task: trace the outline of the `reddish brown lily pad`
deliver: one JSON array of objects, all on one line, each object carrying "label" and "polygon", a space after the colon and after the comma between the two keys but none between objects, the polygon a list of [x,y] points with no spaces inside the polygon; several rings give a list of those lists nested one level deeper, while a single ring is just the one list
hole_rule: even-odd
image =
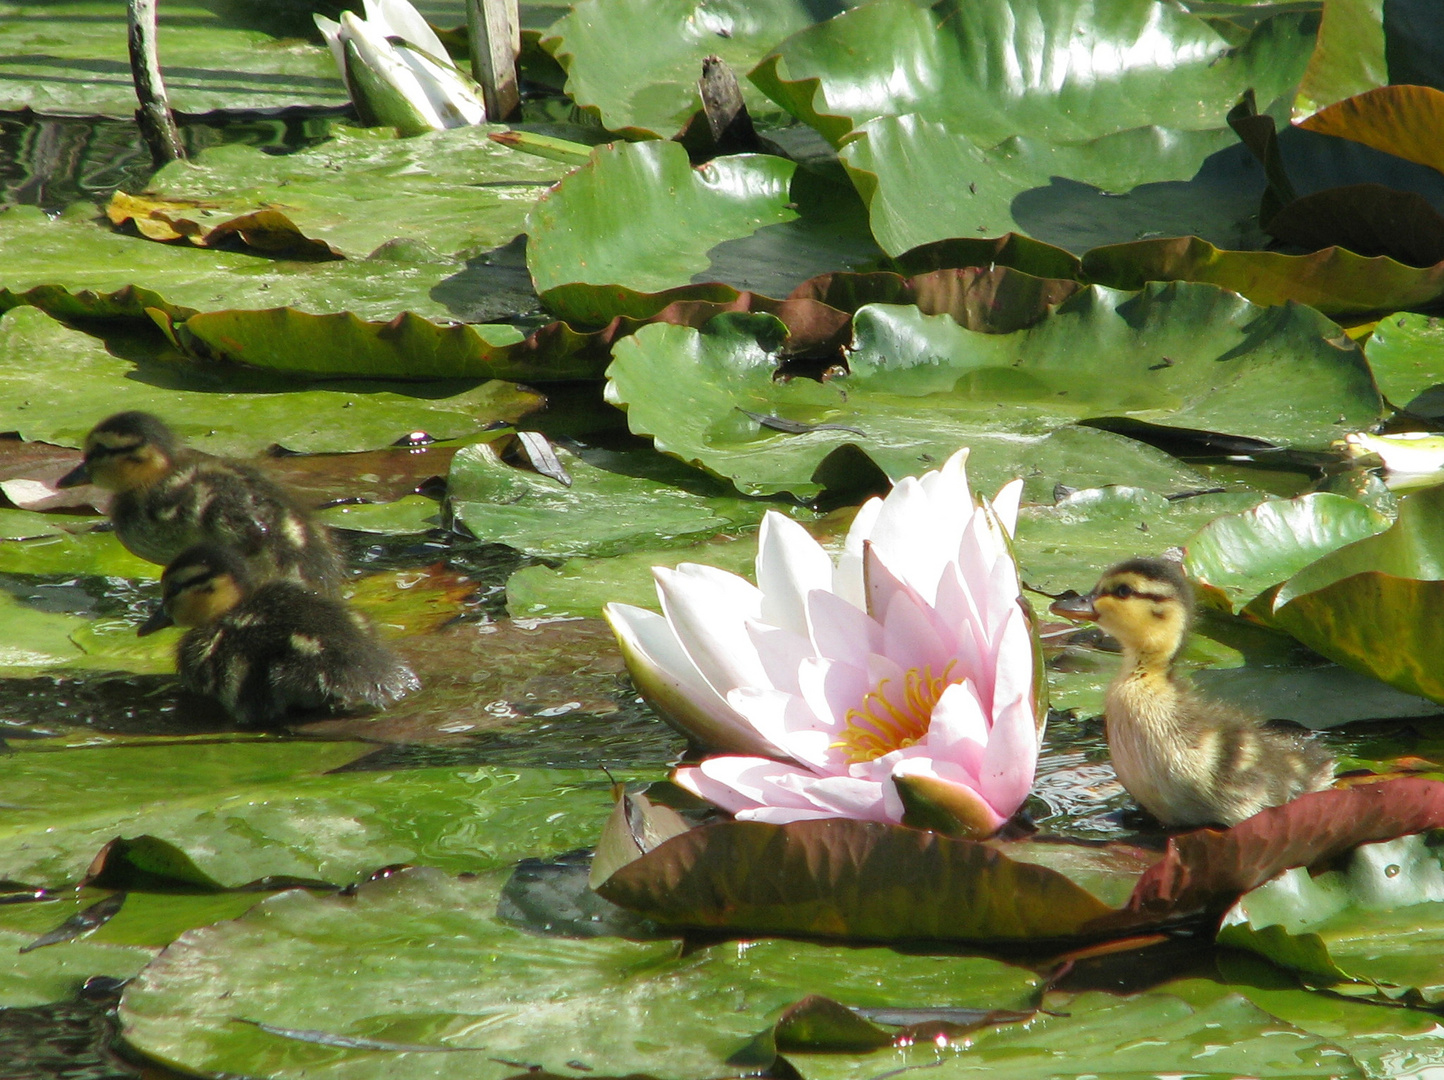
[{"label": "reddish brown lily pad", "polygon": [[749,934],[790,934],[851,939],[1004,942],[1086,940],[1129,935],[1174,924],[1215,918],[1241,895],[1289,868],[1325,863],[1355,846],[1444,827],[1444,783],[1414,777],[1311,794],[1265,811],[1231,829],[1199,829],[1172,837],[1159,860],[1139,874],[1122,869],[1107,845],[1093,849],[1098,871],[1125,874],[1134,881],[1131,896],[1115,909],[1073,880],[1087,876],[1075,867],[1070,875],[1009,857],[1010,843],[980,843],[894,825],[838,819],[779,824],[729,821],[702,826],[675,837],[620,868],[596,888],[604,897],[666,925]]}]

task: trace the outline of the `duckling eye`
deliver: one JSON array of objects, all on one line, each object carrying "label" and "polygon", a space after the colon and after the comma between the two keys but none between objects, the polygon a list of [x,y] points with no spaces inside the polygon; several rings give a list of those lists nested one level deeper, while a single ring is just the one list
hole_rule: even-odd
[{"label": "duckling eye", "polygon": [[1122,599],[1126,599],[1134,595],[1134,591],[1131,586],[1125,583],[1120,583],[1113,588],[1112,593],[1116,598]]}]

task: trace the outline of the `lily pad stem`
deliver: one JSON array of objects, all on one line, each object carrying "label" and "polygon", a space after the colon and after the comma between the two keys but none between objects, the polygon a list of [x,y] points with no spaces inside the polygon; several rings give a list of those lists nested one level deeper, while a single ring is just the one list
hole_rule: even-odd
[{"label": "lily pad stem", "polygon": [[467,0],[468,33],[473,77],[481,85],[488,122],[503,122],[518,106],[520,101],[516,65],[520,47],[519,0]]},{"label": "lily pad stem", "polygon": [[128,0],[128,42],[132,74],[139,105],[137,120],[154,162],[158,167],[175,160],[183,160],[186,156],[178,129],[168,103],[159,65],[156,37],[156,0]]}]

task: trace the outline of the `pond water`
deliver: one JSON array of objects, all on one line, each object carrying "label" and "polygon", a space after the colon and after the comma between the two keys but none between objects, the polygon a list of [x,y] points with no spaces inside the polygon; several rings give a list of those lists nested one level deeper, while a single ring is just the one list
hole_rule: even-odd
[{"label": "pond water", "polygon": [[[0,566],[0,594],[27,612],[42,613],[89,645],[96,662],[0,677],[0,741],[16,758],[47,739],[62,747],[171,752],[206,764],[218,785],[251,768],[260,803],[307,770],[251,760],[277,747],[317,756],[318,783],[383,785],[395,774],[438,776],[483,788],[505,772],[568,771],[557,783],[589,800],[616,778],[652,780],[686,751],[685,741],[643,704],[624,671],[609,631],[595,616],[513,617],[519,601],[576,574],[588,588],[610,588],[613,579],[584,577],[597,568],[477,539],[437,500],[456,443],[394,448],[362,455],[275,455],[262,461],[334,516],[353,576],[353,595],[422,675],[426,690],[377,719],[311,720],[266,735],[236,730],[203,703],[178,692],[163,655],[137,653],[129,632],[157,600],[156,582],[121,559],[93,508],[71,507],[65,522],[86,547],[83,572],[49,569],[37,544]],[[1179,1040],[1210,1056],[1209,1030],[1226,1024],[1263,1044],[1278,1034],[1258,1019],[1268,993],[1297,995],[1276,1007],[1305,1027],[1304,993],[1294,978],[1182,931],[1124,952],[1070,955],[1066,973],[1037,951],[1020,950],[1010,972],[1054,973],[1086,1017],[1110,1009],[1096,993],[1144,995],[1161,986],[1192,986],[1200,1015],[1215,1007],[1223,1019],[1189,1027],[1168,1010],[1184,997],[1138,999],[1135,1017],[1137,1045],[1147,1043],[1152,1024],[1179,1021]],[[1048,653],[1061,703],[1077,703],[1076,711],[1054,713],[1026,814],[1039,833],[1075,842],[1081,851],[1124,838],[1144,853],[1157,852],[1165,837],[1144,829],[1109,767],[1101,725],[1089,715],[1113,658],[1083,637]],[[53,211],[143,185],[151,170],[133,126],[124,121],[0,114],[0,200]],[[166,1079],[181,1074],[124,1059],[115,1038],[118,980],[100,977],[73,1001],[0,1011],[0,1078]],[[630,435],[595,383],[576,389],[547,388],[548,403],[519,422],[577,453],[639,453],[650,445]],[[1398,763],[1431,775],[1444,764],[1444,740],[1427,711],[1400,709],[1390,721],[1339,726],[1322,736],[1339,757],[1363,763]],[[182,128],[189,149],[240,143],[280,155],[320,144],[342,109],[187,121]],[[1291,496],[1313,479],[1305,468],[1267,470],[1212,458],[1189,462],[1225,491],[1241,486]],[[352,495],[389,486],[379,504],[406,507],[369,531],[344,526]],[[713,547],[666,554],[736,562],[753,529],[733,523]],[[416,833],[452,871],[455,841],[418,809]],[[516,826],[518,852],[536,835],[559,848],[570,831],[546,818]],[[274,820],[226,818],[228,838],[253,830],[258,845],[277,842]],[[105,766],[91,783],[114,786],[116,816],[124,815],[125,785],[138,779],[121,766]],[[553,873],[573,881],[585,858],[527,864],[525,885]],[[1201,668],[1238,643],[1206,626],[1194,660]],[[1302,1075],[1325,1075],[1332,1051],[1320,1042]],[[1378,1032],[1352,1014],[1334,1025],[1343,1033]],[[518,854],[507,847],[490,869],[504,879]],[[806,519],[832,540],[846,520]],[[958,948],[956,963],[993,963],[991,955]],[[123,945],[150,948],[171,939],[138,933]],[[336,796],[347,808],[365,803],[357,785]],[[68,895],[36,907],[71,910],[80,900]],[[994,1063],[1001,1066],[1032,1051],[1003,1048]],[[345,875],[380,869],[363,854]],[[822,964],[805,943],[787,943],[811,964]],[[386,1037],[403,1046],[424,1036],[403,1031]],[[124,672],[105,666],[106,656],[125,657]],[[1294,671],[1298,657],[1290,653],[1277,667]],[[639,576],[631,571],[618,588],[634,589]],[[751,943],[735,946],[739,971]],[[898,949],[886,962],[905,962],[909,949]],[[194,925],[241,915],[242,907]],[[1409,1074],[1386,1063],[1377,1074]]]}]

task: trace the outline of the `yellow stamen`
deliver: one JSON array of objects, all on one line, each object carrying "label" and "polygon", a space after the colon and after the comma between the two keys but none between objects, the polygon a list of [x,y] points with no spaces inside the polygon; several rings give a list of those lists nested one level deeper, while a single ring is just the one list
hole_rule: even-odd
[{"label": "yellow stamen", "polygon": [[870,761],[896,750],[914,745],[926,735],[934,707],[948,686],[957,681],[950,676],[956,661],[950,661],[939,676],[933,676],[930,665],[906,671],[900,701],[892,701],[886,691],[891,679],[881,680],[875,689],[866,693],[859,707],[849,710],[845,717],[846,725],[840,739],[831,746],[844,750],[850,764]]}]

